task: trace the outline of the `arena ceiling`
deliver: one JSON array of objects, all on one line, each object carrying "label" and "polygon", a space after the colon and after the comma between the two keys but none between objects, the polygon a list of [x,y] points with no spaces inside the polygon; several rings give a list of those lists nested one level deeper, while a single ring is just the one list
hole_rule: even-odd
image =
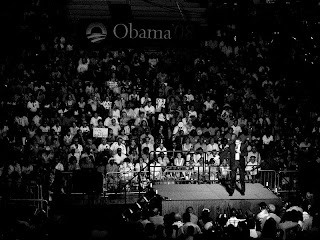
[{"label": "arena ceiling", "polygon": [[77,21],[82,19],[103,20],[122,20],[155,21],[169,21],[173,22],[180,21],[188,21],[198,23],[201,25],[206,25],[206,14],[207,8],[202,6],[199,2],[180,0],[106,0],[70,0],[70,1],[67,7],[69,19],[73,21]]}]

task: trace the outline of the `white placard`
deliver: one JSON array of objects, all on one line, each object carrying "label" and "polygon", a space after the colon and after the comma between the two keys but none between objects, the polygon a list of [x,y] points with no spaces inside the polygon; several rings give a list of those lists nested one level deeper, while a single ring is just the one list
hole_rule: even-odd
[{"label": "white placard", "polygon": [[114,88],[118,87],[118,83],[115,81],[109,81],[107,82],[110,89],[114,89]]},{"label": "white placard", "polygon": [[165,108],[166,99],[162,98],[157,98],[156,101],[156,110],[157,112],[161,112],[161,109],[164,108]]},{"label": "white placard", "polygon": [[98,138],[107,138],[108,136],[108,128],[93,128],[93,137]]}]

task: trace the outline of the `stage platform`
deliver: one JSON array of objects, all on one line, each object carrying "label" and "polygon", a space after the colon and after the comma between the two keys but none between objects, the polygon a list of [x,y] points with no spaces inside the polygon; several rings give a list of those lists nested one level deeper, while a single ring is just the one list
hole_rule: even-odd
[{"label": "stage platform", "polygon": [[187,207],[191,206],[194,208],[195,214],[200,214],[203,208],[210,208],[213,217],[220,213],[227,212],[232,208],[241,209],[245,211],[250,211],[254,213],[259,212],[258,204],[261,202],[272,203],[279,206],[282,204],[281,199],[271,191],[258,183],[255,184],[247,183],[245,195],[243,197],[236,189],[232,197],[230,197],[225,188],[219,184],[157,184],[152,187],[159,192],[157,193],[167,199],[162,202],[162,214],[166,214],[172,212],[176,212],[183,213]]}]

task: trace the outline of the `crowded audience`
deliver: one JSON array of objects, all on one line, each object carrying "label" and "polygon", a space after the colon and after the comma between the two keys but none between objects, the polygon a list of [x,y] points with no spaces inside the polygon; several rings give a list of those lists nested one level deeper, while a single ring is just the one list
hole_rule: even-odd
[{"label": "crowded audience", "polygon": [[[82,169],[97,169],[108,177],[107,165],[113,160],[115,172],[131,171],[130,175],[142,169],[134,167],[140,162],[158,167],[152,171],[162,172],[167,166],[193,169],[207,165],[214,166],[217,172],[226,158],[227,166],[229,156],[225,151],[230,143],[238,139],[248,144],[247,177],[254,182],[259,169],[310,171],[309,167],[318,166],[319,153],[318,148],[319,122],[318,109],[308,104],[298,90],[304,83],[287,78],[286,73],[272,68],[272,48],[267,41],[254,39],[243,42],[230,41],[228,33],[218,29],[215,39],[199,50],[167,50],[149,51],[129,49],[83,49],[75,45],[69,36],[57,36],[44,40],[40,38],[35,47],[24,51],[15,61],[2,65],[3,91],[1,105],[1,140],[8,156],[1,161],[1,178],[12,183],[43,176],[42,172],[49,176],[57,171],[76,171]],[[181,177],[186,178],[186,173],[182,173]],[[156,179],[163,175],[157,173]],[[33,179],[41,183],[42,179]]]},{"label": "crowded audience", "polygon": [[[150,239],[233,239],[237,238],[246,239],[256,238],[267,239],[317,239],[319,234],[319,217],[309,192],[314,192],[317,199],[319,183],[312,180],[320,167],[319,143],[320,125],[319,107],[311,102],[317,99],[310,95],[310,81],[303,82],[308,70],[291,68],[309,64],[318,64],[317,58],[310,60],[310,46],[304,43],[283,45],[276,36],[266,37],[256,32],[243,38],[237,38],[236,32],[224,27],[217,29],[213,38],[196,49],[133,49],[82,45],[66,32],[62,33],[51,28],[52,20],[48,12],[41,12],[41,1],[33,1],[32,6],[25,11],[22,18],[23,25],[27,32],[24,44],[17,48],[12,56],[1,56],[0,127],[0,144],[1,148],[0,173],[1,192],[5,199],[26,189],[25,184],[39,184],[43,186],[45,199],[49,199],[51,192],[65,193],[65,179],[61,180],[62,172],[97,171],[103,175],[105,191],[120,191],[131,180],[143,188],[151,181],[173,179],[194,180],[196,172],[201,174],[210,173],[209,180],[218,179],[222,183],[228,180],[228,146],[237,139],[248,145],[248,155],[246,161],[246,180],[253,182],[259,181],[259,171],[269,169],[278,171],[289,170],[297,171],[297,189],[309,197],[296,204],[291,203],[284,209],[265,203],[259,204],[260,213],[244,213],[233,208],[226,214],[222,213],[214,220],[209,209],[203,209],[199,217],[194,214],[191,206],[185,213],[172,213],[163,217],[159,208],[148,209],[126,220],[139,223],[141,238]],[[34,229],[41,229],[44,216],[37,212],[37,218],[16,223],[16,228],[31,234]],[[168,167],[186,170],[179,172],[165,172]],[[109,233],[96,229],[92,234],[104,234],[106,240]],[[15,232],[12,227],[10,234]]]}]

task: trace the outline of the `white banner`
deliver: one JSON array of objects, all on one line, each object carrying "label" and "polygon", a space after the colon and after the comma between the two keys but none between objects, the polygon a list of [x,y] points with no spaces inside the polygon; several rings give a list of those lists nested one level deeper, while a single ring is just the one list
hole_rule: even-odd
[{"label": "white banner", "polygon": [[108,128],[93,128],[93,137],[98,138],[107,138],[108,136]]}]

